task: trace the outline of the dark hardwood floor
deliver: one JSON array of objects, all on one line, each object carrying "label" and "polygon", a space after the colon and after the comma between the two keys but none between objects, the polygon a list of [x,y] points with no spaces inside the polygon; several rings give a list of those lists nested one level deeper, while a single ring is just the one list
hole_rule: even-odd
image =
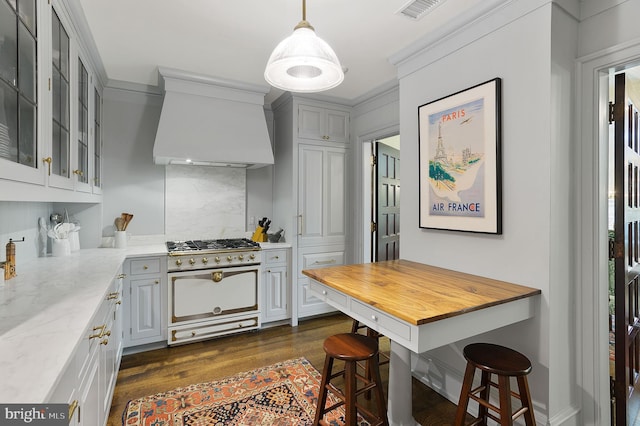
[{"label": "dark hardwood floor", "polygon": [[[323,341],[329,335],[351,331],[351,319],[341,314],[302,321],[298,327],[280,326],[192,344],[155,350],[123,357],[113,398],[108,426],[122,425],[122,414],[129,400],[192,384],[211,381],[292,358],[305,357],[321,372],[324,360]],[[455,417],[456,406],[438,394],[414,379],[413,386],[413,405],[414,417],[421,425],[438,426],[452,425]],[[388,364],[380,367],[385,387],[388,380]],[[381,339],[381,351],[389,351],[388,338]]]}]

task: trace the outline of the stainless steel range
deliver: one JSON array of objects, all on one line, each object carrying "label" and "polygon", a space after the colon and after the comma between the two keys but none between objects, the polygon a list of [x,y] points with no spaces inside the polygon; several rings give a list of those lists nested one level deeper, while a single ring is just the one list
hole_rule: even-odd
[{"label": "stainless steel range", "polygon": [[259,328],[261,324],[259,307],[261,271],[260,266],[261,259],[260,244],[247,239],[220,239],[216,240],[167,241],[168,257],[169,309],[168,344],[172,345],[191,342]]}]

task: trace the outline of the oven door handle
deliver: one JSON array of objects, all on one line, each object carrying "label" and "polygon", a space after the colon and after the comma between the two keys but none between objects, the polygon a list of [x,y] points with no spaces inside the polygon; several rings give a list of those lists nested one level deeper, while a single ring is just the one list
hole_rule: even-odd
[{"label": "oven door handle", "polygon": [[219,271],[217,271],[211,273],[211,277],[212,281],[216,282],[220,282],[223,278],[223,272]]}]

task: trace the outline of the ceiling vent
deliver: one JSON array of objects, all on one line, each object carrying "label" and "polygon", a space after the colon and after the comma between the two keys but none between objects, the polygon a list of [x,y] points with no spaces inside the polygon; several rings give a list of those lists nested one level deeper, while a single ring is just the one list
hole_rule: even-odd
[{"label": "ceiling vent", "polygon": [[412,0],[402,7],[397,13],[414,20],[418,20],[422,18],[426,13],[431,11],[441,3],[445,0]]}]

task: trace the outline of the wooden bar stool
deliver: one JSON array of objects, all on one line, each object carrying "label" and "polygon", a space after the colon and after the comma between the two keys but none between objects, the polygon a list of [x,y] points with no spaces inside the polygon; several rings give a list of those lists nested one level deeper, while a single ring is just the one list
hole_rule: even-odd
[{"label": "wooden bar stool", "polygon": [[[378,350],[380,338],[385,336],[376,331],[360,323],[359,321],[354,319],[352,324],[352,328],[351,332],[355,334],[359,333],[359,330],[366,329],[366,334],[367,336],[375,339],[378,343]],[[379,349],[377,357],[376,355],[377,360],[375,362],[380,366],[390,363],[390,358],[388,354],[381,352]],[[363,364],[359,363],[357,364],[365,370],[365,377],[370,380],[372,376],[369,370],[369,363],[368,361]],[[365,393],[365,399],[370,400],[371,396],[371,392],[369,391]]]},{"label": "wooden bar stool", "polygon": [[[478,419],[467,426],[480,425],[486,425],[489,417],[503,426],[511,426],[516,418],[524,416],[526,426],[536,426],[533,408],[527,380],[527,376],[532,368],[530,360],[522,354],[514,350],[499,345],[484,343],[474,343],[466,346],[463,351],[467,364],[454,426],[465,426],[464,420],[470,398],[479,403]],[[499,408],[489,402],[491,385],[499,390]],[[481,370],[481,385],[472,390],[475,369]],[[511,396],[520,400],[522,406],[517,411],[512,412]],[[519,393],[510,390],[510,377],[516,377]],[[491,380],[492,373],[498,377],[498,384]],[[499,416],[494,415],[491,411],[496,412]]]},{"label": "wooden bar stool", "polygon": [[[324,342],[323,347],[326,355],[314,421],[314,425],[326,424],[322,421],[325,414],[339,407],[344,405],[346,426],[356,425],[358,411],[372,426],[383,425],[388,426],[386,407],[378,365],[375,361],[378,351],[377,340],[363,335],[350,333],[344,333],[328,337]],[[368,409],[357,402],[357,396],[372,389],[376,396],[377,415],[373,413]],[[368,379],[357,372],[357,361],[368,361],[372,379]],[[334,373],[332,372],[334,360],[345,361],[344,370]],[[336,387],[331,381],[338,377],[344,377],[344,392]],[[328,391],[338,398],[338,402],[326,408]],[[357,385],[358,380],[364,384],[360,389]]]}]

